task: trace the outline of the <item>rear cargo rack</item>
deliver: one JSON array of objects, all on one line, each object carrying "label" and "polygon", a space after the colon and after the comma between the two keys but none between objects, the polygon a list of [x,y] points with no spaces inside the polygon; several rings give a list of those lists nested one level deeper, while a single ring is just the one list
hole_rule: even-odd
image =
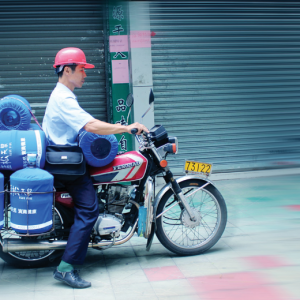
[{"label": "rear cargo rack", "polygon": [[[6,188],[5,190],[0,192],[1,195],[1,193],[5,193],[5,213],[4,226],[1,230],[1,231],[5,231],[11,235],[13,235],[21,237],[36,237],[45,235],[50,233],[54,231],[55,229],[55,216],[54,212],[55,202],[55,192],[57,191],[53,187],[53,191],[43,192],[30,192],[10,191]],[[48,194],[52,193],[53,194],[52,213],[52,228],[48,231],[43,233],[37,234],[33,234],[29,233],[29,226],[28,221],[29,213],[28,215],[29,205],[29,201],[27,198],[27,233],[23,234],[15,232],[15,229],[11,228],[9,225],[10,222],[9,219],[10,203],[9,198],[10,194],[14,194],[24,194],[28,197],[33,194]]]}]

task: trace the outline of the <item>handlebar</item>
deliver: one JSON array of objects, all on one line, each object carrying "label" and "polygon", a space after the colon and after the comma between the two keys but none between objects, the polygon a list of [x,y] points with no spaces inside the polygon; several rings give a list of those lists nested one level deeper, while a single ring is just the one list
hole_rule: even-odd
[{"label": "handlebar", "polygon": [[135,128],[131,130],[131,134],[135,134],[139,131],[137,130],[139,129]]}]

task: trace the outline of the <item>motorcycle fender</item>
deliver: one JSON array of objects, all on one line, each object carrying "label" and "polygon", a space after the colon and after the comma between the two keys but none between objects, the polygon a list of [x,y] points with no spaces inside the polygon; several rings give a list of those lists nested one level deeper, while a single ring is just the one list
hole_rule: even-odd
[{"label": "motorcycle fender", "polygon": [[[157,208],[163,196],[171,189],[172,189],[171,183],[168,183],[162,188],[156,196],[154,200],[153,215],[153,222],[156,222],[156,214]],[[187,176],[183,176],[176,179],[177,182],[180,183],[186,180],[193,179],[200,179],[209,183],[214,186],[214,183],[206,178],[197,176],[195,175],[185,175]]]}]

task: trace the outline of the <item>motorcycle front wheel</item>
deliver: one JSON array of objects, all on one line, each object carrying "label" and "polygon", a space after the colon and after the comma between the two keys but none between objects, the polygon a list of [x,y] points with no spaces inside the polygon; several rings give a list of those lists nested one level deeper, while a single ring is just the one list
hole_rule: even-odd
[{"label": "motorcycle front wheel", "polygon": [[162,215],[156,221],[157,228],[156,234],[160,242],[169,250],[180,255],[196,255],[206,251],[216,244],[224,232],[227,220],[227,210],[225,201],[219,191],[211,184],[201,189],[200,188],[207,182],[198,178],[188,179],[179,183],[180,187],[195,215],[195,221],[191,220],[187,212],[183,206],[178,200],[171,189],[162,197],[158,206],[156,216]]}]

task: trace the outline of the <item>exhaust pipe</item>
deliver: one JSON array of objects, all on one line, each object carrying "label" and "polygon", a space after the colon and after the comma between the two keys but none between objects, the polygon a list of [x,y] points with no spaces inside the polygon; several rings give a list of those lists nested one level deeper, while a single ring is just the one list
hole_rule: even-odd
[{"label": "exhaust pipe", "polygon": [[[9,252],[32,251],[58,250],[65,250],[67,243],[67,241],[58,241],[26,241],[19,239],[3,239],[2,244],[3,252],[7,253]],[[88,248],[99,248],[123,244],[129,240],[133,235],[138,223],[137,219],[134,225],[128,235],[122,239],[114,242],[108,241],[96,243],[89,243]]]}]

